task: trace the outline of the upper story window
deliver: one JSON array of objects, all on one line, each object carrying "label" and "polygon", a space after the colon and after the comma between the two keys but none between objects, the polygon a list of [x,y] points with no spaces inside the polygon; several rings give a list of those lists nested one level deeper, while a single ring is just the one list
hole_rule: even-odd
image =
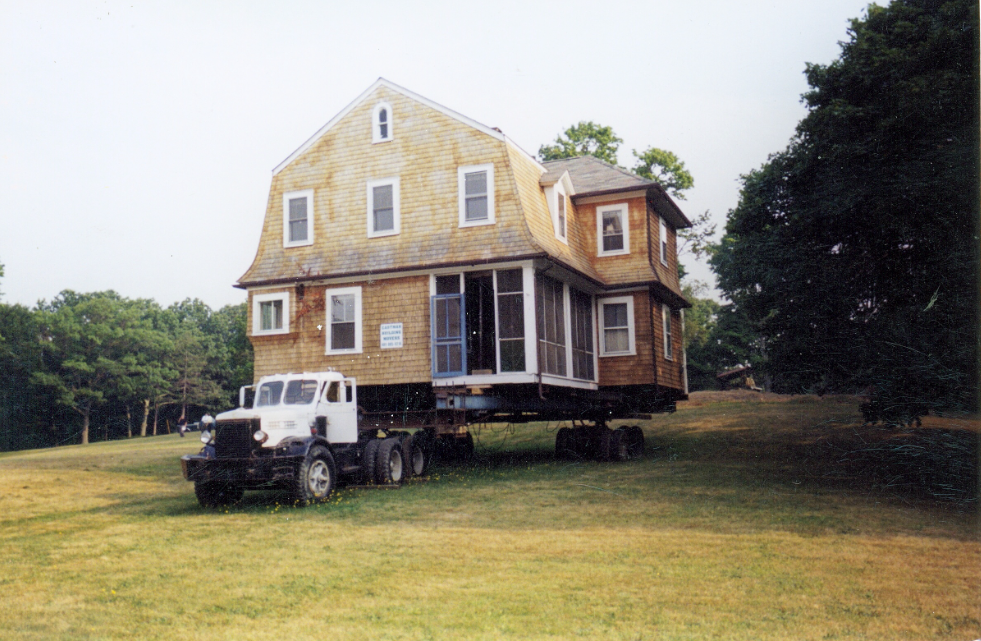
[{"label": "upper story window", "polygon": [[555,230],[557,238],[563,241],[567,241],[567,225],[566,202],[566,196],[563,192],[556,190],[557,207],[556,208],[556,228]]},{"label": "upper story window", "polygon": [[400,233],[400,182],[398,177],[371,181],[367,182],[367,226],[369,238],[392,235]]},{"label": "upper story window", "polygon": [[633,308],[633,298],[628,296],[603,299],[599,301],[600,341],[600,356],[635,355],[635,332]]},{"label": "upper story window", "polygon": [[495,223],[494,198],[494,171],[493,164],[478,165],[458,167],[459,215],[459,223],[461,227],[491,224]]},{"label": "upper story window", "polygon": [[362,295],[361,287],[349,287],[326,290],[325,295],[327,311],[326,354],[346,353],[362,353]]},{"label": "upper story window", "polygon": [[375,107],[373,112],[372,139],[372,143],[386,142],[393,139],[393,116],[391,107],[388,103],[380,102]]},{"label": "upper story window", "polygon": [[596,211],[597,225],[598,256],[604,256],[629,254],[629,226],[628,207],[626,203],[598,207]]},{"label": "upper story window", "polygon": [[313,242],[313,202],[314,190],[286,192],[283,197],[283,244],[285,248],[311,245]]},{"label": "upper story window", "polygon": [[660,260],[663,265],[668,266],[668,239],[667,226],[663,218],[659,217],[660,226],[659,227],[660,251]]},{"label": "upper story window", "polygon": [[253,320],[252,335],[259,335],[285,334],[289,332],[289,292],[284,292],[267,294],[257,294],[253,296]]}]

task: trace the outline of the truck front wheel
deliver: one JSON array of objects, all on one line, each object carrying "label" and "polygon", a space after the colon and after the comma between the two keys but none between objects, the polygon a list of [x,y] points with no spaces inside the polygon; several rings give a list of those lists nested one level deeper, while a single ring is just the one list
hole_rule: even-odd
[{"label": "truck front wheel", "polygon": [[214,508],[235,503],[241,499],[244,493],[243,489],[227,483],[212,481],[197,482],[197,480],[194,484],[195,494],[201,506],[207,508]]},{"label": "truck front wheel", "polygon": [[301,464],[296,478],[295,497],[298,504],[303,506],[318,502],[326,501],[332,492],[336,475],[336,470],[333,458],[328,450],[322,447],[313,447]]}]

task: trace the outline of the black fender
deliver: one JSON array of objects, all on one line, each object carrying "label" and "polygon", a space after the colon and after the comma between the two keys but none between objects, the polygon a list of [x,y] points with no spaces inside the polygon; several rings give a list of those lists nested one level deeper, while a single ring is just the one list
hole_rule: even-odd
[{"label": "black fender", "polygon": [[307,437],[289,437],[280,442],[277,446],[278,455],[282,456],[297,457],[306,457],[312,447],[319,445],[325,447],[333,454],[333,449],[327,440],[323,437],[319,435],[314,435]]}]

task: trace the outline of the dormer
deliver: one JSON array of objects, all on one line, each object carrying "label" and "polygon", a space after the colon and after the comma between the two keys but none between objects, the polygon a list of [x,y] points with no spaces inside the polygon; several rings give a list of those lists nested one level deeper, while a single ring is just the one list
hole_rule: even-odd
[{"label": "dormer", "polygon": [[393,127],[393,112],[390,104],[383,101],[376,104],[372,113],[372,142],[375,143],[387,142],[392,140],[394,136]]},{"label": "dormer", "polygon": [[542,176],[540,183],[543,188],[549,212],[551,217],[553,230],[556,238],[562,242],[568,245],[568,230],[569,222],[568,218],[571,207],[571,197],[576,194],[568,171],[564,171],[560,174],[548,173]]}]

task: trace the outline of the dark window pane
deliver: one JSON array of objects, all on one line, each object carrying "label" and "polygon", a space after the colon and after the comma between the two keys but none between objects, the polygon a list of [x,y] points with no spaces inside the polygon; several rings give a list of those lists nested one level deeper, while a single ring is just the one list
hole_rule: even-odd
[{"label": "dark window pane", "polygon": [[353,349],[355,346],[355,325],[352,321],[351,323],[334,323],[332,326],[331,349],[335,350],[348,349]]},{"label": "dark window pane", "polygon": [[453,274],[455,275],[443,276],[436,276],[436,294],[440,295],[445,294],[460,294],[460,279],[459,275]]},{"label": "dark window pane", "polygon": [[498,329],[500,338],[504,339],[524,337],[524,321],[523,296],[520,294],[511,294],[507,295],[499,295],[498,300]]},{"label": "dark window pane", "polygon": [[482,171],[478,172],[465,174],[465,193],[467,196],[482,195],[486,195],[487,191],[487,173]]},{"label": "dark window pane", "polygon": [[497,271],[497,287],[498,293],[502,293],[523,292],[523,278],[521,269]]},{"label": "dark window pane", "polygon": [[501,360],[501,370],[504,372],[521,372],[525,371],[525,344],[522,338],[517,340],[503,340],[500,342]]},{"label": "dark window pane", "polygon": [[468,196],[466,199],[466,210],[465,217],[467,221],[480,220],[484,220],[488,218],[487,207],[487,200],[486,196],[480,196],[472,197]]}]

